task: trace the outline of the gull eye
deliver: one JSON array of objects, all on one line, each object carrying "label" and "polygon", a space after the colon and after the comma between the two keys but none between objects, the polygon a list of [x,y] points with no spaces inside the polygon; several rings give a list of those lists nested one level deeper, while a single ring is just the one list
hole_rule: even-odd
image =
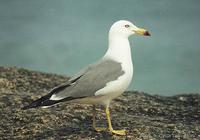
[{"label": "gull eye", "polygon": [[127,24],[126,23],[125,27],[128,28],[131,26]]}]

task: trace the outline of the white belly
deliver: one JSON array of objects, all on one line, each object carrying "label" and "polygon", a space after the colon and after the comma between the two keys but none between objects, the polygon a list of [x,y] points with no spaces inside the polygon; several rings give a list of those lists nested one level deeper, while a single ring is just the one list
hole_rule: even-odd
[{"label": "white belly", "polygon": [[126,90],[130,83],[132,79],[133,73],[133,68],[131,54],[130,45],[128,39],[129,38],[127,38],[116,36],[109,38],[109,47],[103,59],[111,59],[120,63],[121,63],[122,69],[124,72],[124,74],[117,79],[117,80],[109,82],[103,89],[98,90],[95,94],[97,96],[102,96],[101,103],[108,106],[110,103],[110,101],[120,95]]},{"label": "white belly", "polygon": [[95,94],[96,96],[101,95],[99,96],[103,95],[103,97],[101,97],[105,99],[101,100],[102,102],[102,104],[108,105],[112,99],[116,98],[117,97],[123,93],[127,88],[131,82],[133,74],[133,70],[132,61],[128,62],[130,63],[122,64],[122,68],[124,72],[124,74],[117,79],[117,80],[109,82],[110,83],[107,83],[106,87],[102,88],[104,89],[98,90]]}]

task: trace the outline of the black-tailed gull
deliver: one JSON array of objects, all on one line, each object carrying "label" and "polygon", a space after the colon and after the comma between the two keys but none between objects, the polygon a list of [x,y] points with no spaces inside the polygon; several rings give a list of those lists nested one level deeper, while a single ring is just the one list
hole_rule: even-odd
[{"label": "black-tailed gull", "polygon": [[137,27],[130,22],[125,20],[121,20],[114,23],[111,27],[109,33],[109,40],[108,49],[105,55],[97,62],[85,68],[75,75],[68,81],[52,89],[47,95],[40,98],[24,108],[24,109],[40,107],[48,107],[61,102],[72,102],[90,104],[94,105],[93,122],[93,126],[95,130],[100,131],[104,128],[97,128],[95,121],[95,105],[100,104],[106,106],[106,114],[108,122],[108,129],[111,133],[121,135],[126,135],[125,130],[114,130],[111,124],[110,116],[109,107],[111,100],[117,97],[123,93],[129,85],[132,79],[133,73],[133,68],[131,54],[130,46],[129,42],[128,37],[134,34],[137,34],[146,36],[150,36],[149,32],[143,29]]}]

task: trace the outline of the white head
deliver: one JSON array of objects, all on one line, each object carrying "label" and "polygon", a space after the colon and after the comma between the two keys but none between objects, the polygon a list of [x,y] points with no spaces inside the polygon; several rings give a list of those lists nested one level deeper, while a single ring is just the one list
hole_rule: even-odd
[{"label": "white head", "polygon": [[128,21],[124,20],[122,20],[115,22],[111,27],[109,33],[110,38],[112,36],[117,36],[129,38],[128,37],[134,34],[137,34],[146,36],[150,36],[150,34],[147,30],[140,28],[139,28],[132,23]]}]

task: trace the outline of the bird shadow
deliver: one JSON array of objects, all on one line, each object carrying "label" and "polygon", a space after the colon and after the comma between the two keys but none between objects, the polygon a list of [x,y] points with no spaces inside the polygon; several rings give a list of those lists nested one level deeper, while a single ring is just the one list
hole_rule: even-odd
[{"label": "bird shadow", "polygon": [[[93,129],[92,124],[87,118],[85,120],[81,120],[78,125],[64,126],[59,127],[52,129],[46,129],[42,131],[35,134],[32,138],[35,139],[42,139],[51,138],[68,139],[75,139],[90,138],[94,138],[98,140],[99,139],[113,139],[113,136],[109,133],[106,131],[97,132]],[[91,118],[90,119],[91,121]]]}]

